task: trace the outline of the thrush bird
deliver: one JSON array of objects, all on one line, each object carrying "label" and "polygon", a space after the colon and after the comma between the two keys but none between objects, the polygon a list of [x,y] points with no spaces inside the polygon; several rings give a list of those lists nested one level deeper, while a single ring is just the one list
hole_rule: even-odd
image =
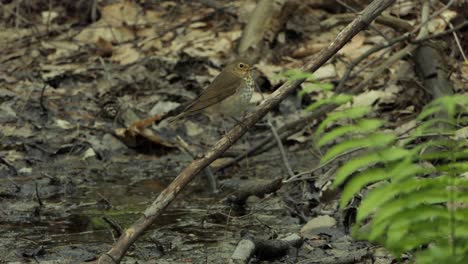
[{"label": "thrush bird", "polygon": [[253,94],[255,84],[251,74],[251,66],[242,60],[235,60],[227,65],[224,69],[202,93],[194,100],[179,114],[177,116],[168,118],[169,123],[175,121],[181,118],[199,113],[202,111],[206,111],[210,113],[232,117],[240,116],[249,107],[251,98]]}]

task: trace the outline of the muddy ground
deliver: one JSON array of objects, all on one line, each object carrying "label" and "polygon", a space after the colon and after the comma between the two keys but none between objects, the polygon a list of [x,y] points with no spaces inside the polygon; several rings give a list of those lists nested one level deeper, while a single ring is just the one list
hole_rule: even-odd
[{"label": "muddy ground", "polygon": [[[109,250],[118,235],[118,229],[128,227],[152,201],[193,158],[186,150],[177,146],[177,135],[188,144],[193,155],[200,155],[211,146],[235,123],[231,120],[222,122],[202,116],[192,117],[170,125],[157,119],[196,97],[235,55],[235,48],[256,1],[218,1],[214,7],[210,1],[29,1],[2,1],[0,44],[0,248],[0,263],[76,263],[96,260],[99,255]],[[227,168],[223,165],[273,133],[264,120],[240,139],[226,154],[212,165],[218,184],[218,191],[213,193],[205,174],[200,174],[164,212],[153,227],[133,245],[122,263],[226,263],[242,237],[247,233],[259,239],[272,240],[298,234],[304,239],[303,243],[286,254],[262,263],[390,263],[394,260],[383,248],[352,239],[349,232],[355,210],[354,203],[345,210],[338,210],[339,191],[329,189],[336,163],[316,170],[322,152],[314,146],[312,135],[316,121],[309,124],[283,142],[286,154],[281,154],[277,146],[248,157]],[[345,11],[305,4],[294,13],[260,59],[256,80],[262,92],[255,92],[253,102],[258,103],[286,80],[276,76],[284,70],[301,66],[304,61],[330,42],[345,24],[320,28],[317,23]],[[377,116],[392,121],[393,128],[411,119],[422,103],[418,92],[408,92],[408,83],[398,81],[414,74],[409,67],[403,59],[374,81],[360,100],[375,107]],[[385,40],[375,32],[368,31],[360,34],[333,60],[316,73],[320,81],[336,85],[351,60]],[[308,179],[284,183],[279,190],[261,197],[250,196],[244,210],[238,210],[226,201],[231,194],[253,185],[290,177],[285,166],[285,157],[295,174],[303,173]],[[273,125],[278,127],[305,114],[303,109],[323,96],[319,93],[306,96],[291,95],[269,115]],[[155,117],[148,125],[149,134],[131,133],[129,129],[135,121]],[[384,34],[394,38],[395,30],[377,24]],[[383,60],[390,55],[382,51],[368,60]],[[460,73],[456,72],[451,76],[457,87],[461,87]],[[408,18],[415,21],[418,8],[414,6]],[[360,78],[348,82],[348,87],[354,87]],[[379,92],[370,91],[378,86]]]}]

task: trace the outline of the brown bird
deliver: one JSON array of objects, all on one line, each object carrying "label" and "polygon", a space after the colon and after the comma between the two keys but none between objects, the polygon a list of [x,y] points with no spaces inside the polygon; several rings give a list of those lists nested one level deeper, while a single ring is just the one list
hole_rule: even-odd
[{"label": "brown bird", "polygon": [[241,60],[235,60],[227,65],[224,69],[202,93],[194,100],[177,116],[168,118],[169,123],[184,117],[189,116],[204,111],[231,117],[235,117],[240,115],[247,109],[254,90],[255,85],[250,70],[250,65]]}]

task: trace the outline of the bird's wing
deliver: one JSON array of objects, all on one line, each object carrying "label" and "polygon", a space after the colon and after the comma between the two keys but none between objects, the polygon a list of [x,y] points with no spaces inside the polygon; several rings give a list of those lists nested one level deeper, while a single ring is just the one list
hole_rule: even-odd
[{"label": "bird's wing", "polygon": [[218,75],[210,85],[201,93],[199,97],[192,102],[184,111],[184,113],[188,114],[202,110],[215,104],[234,94],[237,90],[241,84],[242,78],[228,71],[224,71]]}]

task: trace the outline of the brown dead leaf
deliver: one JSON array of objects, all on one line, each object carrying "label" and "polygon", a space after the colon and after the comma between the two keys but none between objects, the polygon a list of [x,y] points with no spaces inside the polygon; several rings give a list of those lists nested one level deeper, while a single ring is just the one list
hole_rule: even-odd
[{"label": "brown dead leaf", "polygon": [[372,90],[360,94],[354,97],[353,100],[353,104],[351,104],[355,107],[362,106],[372,106],[378,99],[380,103],[384,102],[394,102],[396,97],[396,94],[391,90],[387,90],[383,91],[379,90]]},{"label": "brown dead leaf", "polygon": [[34,33],[35,28],[5,28],[0,26],[0,44],[9,43],[11,43],[15,41],[24,37],[33,35],[35,32]]},{"label": "brown dead leaf", "polygon": [[0,135],[3,137],[8,137],[12,136],[28,138],[34,135],[34,133],[30,125],[26,125],[21,127],[17,127],[13,125],[10,125],[6,124],[4,125],[0,125]]},{"label": "brown dead leaf", "polygon": [[203,134],[206,130],[201,126],[197,123],[189,121],[184,122],[184,123],[187,133],[188,136],[193,137],[199,136]]},{"label": "brown dead leaf", "polygon": [[390,11],[391,13],[396,15],[399,16],[405,16],[409,14],[415,7],[416,4],[415,1],[411,0],[397,0],[397,1],[395,4],[391,6]]},{"label": "brown dead leaf", "polygon": [[147,23],[151,23],[152,24],[156,22],[160,22],[164,15],[164,12],[163,12],[159,10],[145,10],[145,16]]},{"label": "brown dead leaf", "polygon": [[53,61],[71,56],[71,55],[76,53],[79,50],[80,46],[74,42],[70,41],[45,41],[41,42],[42,47],[46,49],[54,50],[56,51],[52,53],[47,56],[48,61]]},{"label": "brown dead leaf", "polygon": [[140,58],[140,53],[133,46],[133,44],[127,44],[116,47],[112,56],[110,59],[115,62],[117,62],[123,65],[130,64],[136,61]]},{"label": "brown dead leaf", "polygon": [[468,61],[466,61],[462,64],[461,71],[463,77],[464,75],[464,79],[467,80],[468,80]]},{"label": "brown dead leaf", "polygon": [[315,80],[320,80],[334,78],[337,76],[336,70],[334,65],[330,63],[327,64],[321,67],[316,71],[313,73],[314,79]]},{"label": "brown dead leaf", "polygon": [[310,42],[302,45],[292,52],[291,56],[294,58],[301,58],[309,56],[318,52],[324,48],[328,46],[328,43],[317,43],[316,40],[311,40]]},{"label": "brown dead leaf", "polygon": [[20,152],[15,150],[11,150],[7,152],[6,156],[3,157],[3,158],[6,162],[11,163],[16,162],[14,161],[24,160],[25,156],[26,155],[22,152]]},{"label": "brown dead leaf", "polygon": [[132,124],[129,128],[120,128],[115,130],[116,135],[129,147],[136,147],[141,145],[148,141],[156,145],[173,148],[175,145],[156,134],[151,130],[146,127],[151,125],[156,121],[161,119],[161,115],[156,115],[149,118],[142,120],[137,121]]},{"label": "brown dead leaf", "polygon": [[59,16],[59,14],[55,11],[43,11],[41,14],[42,19],[42,23],[46,25],[47,25],[53,22],[53,20]]},{"label": "brown dead leaf", "polygon": [[444,31],[448,26],[448,22],[450,21],[457,16],[457,12],[450,10],[444,10],[438,17],[433,19],[428,22],[428,31],[431,33],[440,33]]},{"label": "brown dead leaf", "polygon": [[260,62],[260,63],[256,65],[256,68],[265,75],[272,85],[273,86],[275,86],[284,81],[278,78],[278,74],[283,71],[283,67],[271,64],[267,64],[263,62]]},{"label": "brown dead leaf", "polygon": [[129,129],[124,128],[120,128],[115,130],[115,134],[129,147],[136,147],[148,144],[148,142],[152,143],[156,145],[172,148],[176,146],[175,145],[163,139],[158,135],[151,130],[146,128],[142,129],[129,128]]},{"label": "brown dead leaf", "polygon": [[125,27],[113,27],[109,25],[102,19],[90,25],[81,31],[74,39],[80,42],[85,43],[95,43],[101,38],[107,41],[114,43],[120,43],[129,41],[135,39],[135,35],[133,31],[129,28]]},{"label": "brown dead leaf", "polygon": [[47,79],[51,79],[69,72],[76,74],[86,72],[87,69],[80,64],[75,64],[69,63],[71,64],[58,64],[60,65],[52,64],[40,64],[40,68],[42,73],[42,78]]},{"label": "brown dead leaf", "polygon": [[128,26],[141,25],[146,23],[143,11],[139,5],[132,1],[123,1],[108,5],[102,8],[101,12],[102,14],[102,19],[110,25],[114,27]]},{"label": "brown dead leaf", "polygon": [[113,46],[111,42],[103,39],[102,38],[98,38],[98,40],[96,43],[97,51],[97,55],[103,57],[108,57],[112,55],[113,51]]},{"label": "brown dead leaf", "polygon": [[357,50],[361,48],[363,45],[366,38],[364,34],[363,33],[359,33],[338,52],[338,54],[344,55],[347,57],[351,58],[355,58],[359,56],[363,52],[357,52]]},{"label": "brown dead leaf", "polygon": [[300,232],[302,237],[308,238],[312,237],[320,232],[322,228],[330,228],[336,225],[336,220],[333,218],[327,215],[321,215],[323,216],[318,216],[312,219],[301,228]]}]

